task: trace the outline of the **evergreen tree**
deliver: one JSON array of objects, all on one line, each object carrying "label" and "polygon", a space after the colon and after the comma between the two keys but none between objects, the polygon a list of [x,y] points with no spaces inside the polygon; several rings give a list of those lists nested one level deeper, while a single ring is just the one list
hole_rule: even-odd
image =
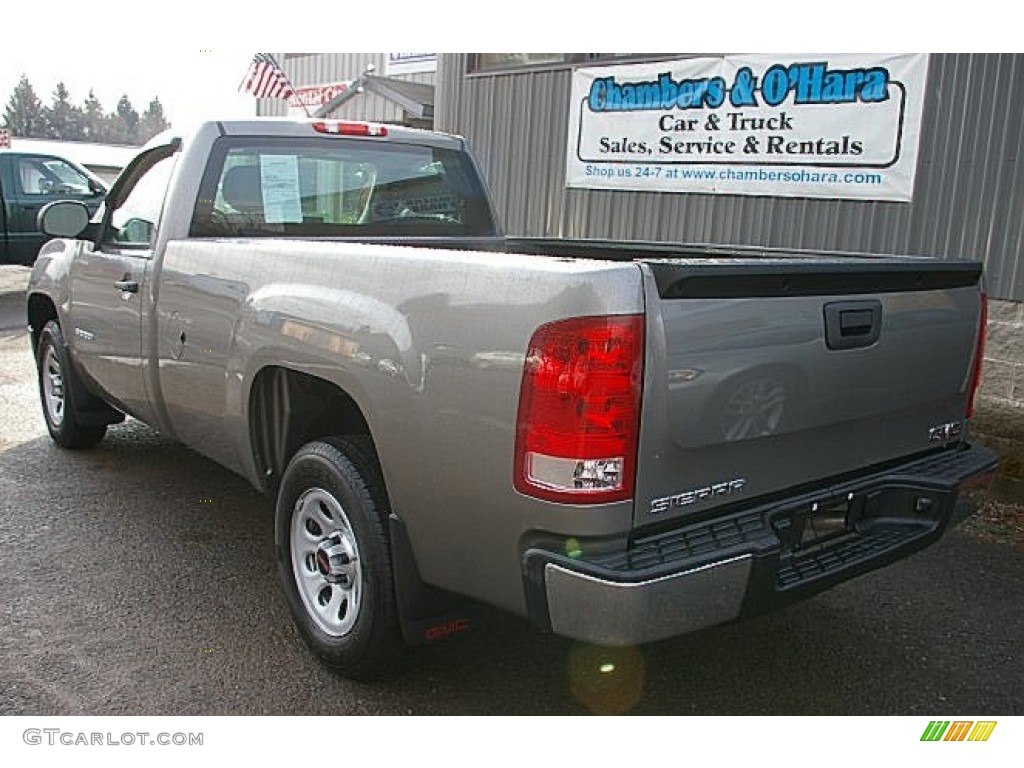
[{"label": "evergreen tree", "polygon": [[52,105],[44,110],[47,120],[48,134],[53,138],[66,141],[81,140],[83,136],[83,115],[81,109],[71,104],[68,98],[69,93],[64,84],[58,83],[54,92]]},{"label": "evergreen tree", "polygon": [[112,133],[111,140],[117,143],[130,144],[134,145],[138,144],[140,118],[138,112],[132,107],[129,97],[125,94],[119,100],[114,113],[109,116]]},{"label": "evergreen tree", "polygon": [[89,89],[88,96],[80,106],[71,103],[69,92],[63,82],[58,83],[52,95],[52,104],[44,108],[26,76],[22,75],[8,102],[0,125],[9,128],[15,137],[30,138],[52,138],[65,141],[85,140],[93,142],[141,145],[170,126],[159,98],[153,97],[141,118],[126,94],[122,96],[113,112],[105,114],[101,103],[93,90]]},{"label": "evergreen tree", "polygon": [[22,75],[9,100],[5,110],[4,119],[6,125],[15,137],[30,138],[45,138],[47,134],[47,122],[42,105],[29,81],[26,76]]},{"label": "evergreen tree", "polygon": [[141,117],[139,128],[138,143],[143,144],[162,131],[170,127],[165,117],[162,105],[158,97],[154,97]]},{"label": "evergreen tree", "polygon": [[90,90],[88,97],[85,101],[82,108],[83,118],[83,125],[82,134],[83,138],[89,141],[101,143],[107,141],[105,120],[101,103],[95,95],[93,90]]}]

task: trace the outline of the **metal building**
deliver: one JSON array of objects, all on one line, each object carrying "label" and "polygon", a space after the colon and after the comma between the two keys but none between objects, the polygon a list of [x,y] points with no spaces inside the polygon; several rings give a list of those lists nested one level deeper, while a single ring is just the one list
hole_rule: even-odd
[{"label": "metal building", "polygon": [[1019,269],[1024,241],[1024,175],[1019,157],[1024,139],[1024,56],[1007,54],[931,55],[913,199],[910,203],[568,189],[565,184],[570,78],[579,61],[490,69],[474,66],[474,54],[444,54],[439,68],[437,128],[469,137],[487,175],[508,230],[517,234],[721,243],[975,258],[984,260],[990,296],[1024,301],[1024,270]]},{"label": "metal building", "polygon": [[275,56],[299,93],[288,103],[275,99],[257,99],[257,116],[301,115],[305,112],[312,114],[319,108],[330,109],[331,117],[369,120],[428,128],[433,126],[434,81],[438,54],[366,53],[282,53]]}]

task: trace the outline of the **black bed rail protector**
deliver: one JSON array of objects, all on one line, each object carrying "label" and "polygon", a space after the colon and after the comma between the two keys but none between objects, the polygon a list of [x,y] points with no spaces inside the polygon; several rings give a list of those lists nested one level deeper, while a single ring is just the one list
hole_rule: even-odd
[{"label": "black bed rail protector", "polygon": [[900,260],[883,264],[859,261],[785,264],[781,263],[749,264],[709,263],[694,265],[649,262],[661,299],[808,296],[828,296],[938,290],[967,287],[978,284],[983,266],[976,262],[940,262],[929,260],[910,262]]}]

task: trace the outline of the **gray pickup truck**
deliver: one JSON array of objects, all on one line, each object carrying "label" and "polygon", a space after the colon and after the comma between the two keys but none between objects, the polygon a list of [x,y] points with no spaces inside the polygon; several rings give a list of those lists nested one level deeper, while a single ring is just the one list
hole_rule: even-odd
[{"label": "gray pickup truck", "polygon": [[130,414],[240,474],[276,499],[276,547],[282,589],[304,639],[323,662],[357,679],[385,672],[406,644],[438,639],[469,628],[472,605],[486,602],[530,619],[542,629],[598,645],[646,643],[771,610],[903,557],[935,541],[975,500],[970,492],[994,468],[995,454],[966,441],[986,327],[980,264],[967,261],[640,243],[502,237],[475,164],[459,137],[389,126],[335,121],[244,120],[205,123],[189,136],[157,139],[126,168],[92,222],[82,202],[53,202],[39,216],[49,236],[31,273],[27,310],[45,420],[55,442],[70,449],[96,445],[109,425]]}]

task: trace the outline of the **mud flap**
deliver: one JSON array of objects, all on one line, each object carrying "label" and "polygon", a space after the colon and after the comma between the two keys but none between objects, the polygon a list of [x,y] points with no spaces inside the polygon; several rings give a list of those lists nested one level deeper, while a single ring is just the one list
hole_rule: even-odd
[{"label": "mud flap", "polygon": [[419,574],[412,548],[404,522],[396,514],[390,513],[388,521],[392,550],[395,590],[403,639],[411,645],[422,645],[434,642],[469,630],[472,623],[472,602],[456,594],[423,583]]}]

